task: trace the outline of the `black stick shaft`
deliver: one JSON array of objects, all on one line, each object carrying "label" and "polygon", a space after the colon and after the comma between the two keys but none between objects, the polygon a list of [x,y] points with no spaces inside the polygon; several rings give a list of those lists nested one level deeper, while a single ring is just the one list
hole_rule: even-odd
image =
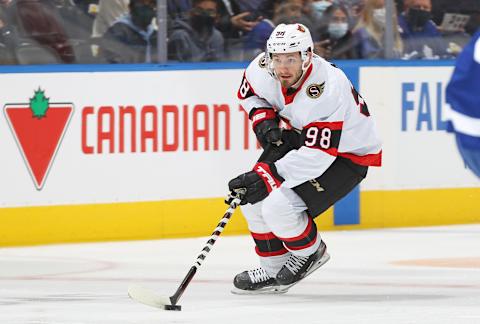
[{"label": "black stick shaft", "polygon": [[202,251],[198,256],[195,263],[190,269],[177,290],[170,298],[172,305],[176,305],[178,301],[195,275],[197,270],[202,264],[208,254],[218,238],[223,231],[240,201],[239,199],[235,199],[230,205],[230,206],[215,229],[210,238],[207,242]]}]

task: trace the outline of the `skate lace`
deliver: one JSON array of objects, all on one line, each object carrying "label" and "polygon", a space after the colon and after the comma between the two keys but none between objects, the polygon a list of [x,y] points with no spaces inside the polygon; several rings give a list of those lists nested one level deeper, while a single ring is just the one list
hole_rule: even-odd
[{"label": "skate lace", "polygon": [[252,270],[248,270],[248,274],[253,283],[256,283],[269,280],[271,278],[266,272],[263,268],[259,268]]},{"label": "skate lace", "polygon": [[307,261],[309,257],[308,256],[306,257],[301,256],[291,255],[287,261],[285,265],[290,271],[291,273],[296,274]]}]

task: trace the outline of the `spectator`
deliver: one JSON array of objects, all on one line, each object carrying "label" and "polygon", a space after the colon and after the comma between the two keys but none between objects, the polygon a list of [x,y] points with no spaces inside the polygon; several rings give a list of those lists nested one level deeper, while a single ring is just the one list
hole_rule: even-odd
[{"label": "spectator", "polygon": [[315,44],[315,53],[328,60],[333,59],[357,59],[358,57],[356,46],[356,40],[353,35],[349,21],[348,9],[342,5],[334,4],[327,8],[324,13],[317,34],[320,35],[318,40]]},{"label": "spectator", "polygon": [[[478,27],[478,22],[476,19],[480,18],[480,1],[464,0],[451,1],[441,0],[432,0],[432,5],[431,18],[432,20],[438,28],[446,44],[448,44],[448,52],[453,55],[458,55],[462,48],[469,42],[472,35]],[[442,23],[450,21],[450,19],[445,19],[445,16],[450,14],[467,16],[467,21],[465,21],[465,25],[459,24],[450,25],[447,23],[445,27]]]},{"label": "spectator", "polygon": [[[370,59],[377,58],[384,58],[384,36],[386,20],[385,4],[385,0],[365,0],[364,7],[357,24],[353,31],[356,38],[358,54],[360,58],[366,58]],[[392,18],[393,31],[394,33],[394,46],[393,50],[396,57],[400,57],[403,52],[403,46],[397,26],[397,16],[395,12]]]},{"label": "spectator", "polygon": [[5,18],[10,26],[14,27],[18,33],[18,37],[28,42],[29,46],[41,47],[50,52],[52,56],[55,56],[58,62],[71,63],[75,62],[75,56],[72,47],[70,46],[69,39],[62,23],[56,7],[50,2],[46,2],[38,0],[16,0],[18,1],[3,0],[2,4],[5,11]]},{"label": "spectator", "polygon": [[405,49],[405,59],[436,59],[453,57],[447,51],[447,45],[438,29],[431,19],[431,11],[432,9],[431,0],[404,0],[404,11],[399,17],[400,33],[404,43]]},{"label": "spectator", "polygon": [[[350,22],[351,26],[356,26],[358,22],[364,7],[364,0],[347,0],[342,4],[349,10]],[[401,12],[399,11],[397,10],[397,12]]]},{"label": "spectator", "polygon": [[123,16],[128,13],[129,0],[100,0],[98,6],[98,12],[94,20],[92,30],[92,37],[102,37],[107,30],[119,17]]},{"label": "spectator", "polygon": [[15,28],[9,24],[9,22],[4,12],[4,8],[0,5],[0,65],[15,64],[17,63],[15,57],[15,49],[17,45],[18,39]]},{"label": "spectator", "polygon": [[[261,19],[256,9],[260,7],[264,0],[217,0],[217,10],[218,14],[215,23],[216,28],[223,33],[224,38],[237,38],[250,31]],[[168,0],[167,4],[169,17],[173,20],[177,19],[188,20],[188,13],[192,7],[192,0]]]},{"label": "spectator", "polygon": [[219,30],[215,28],[215,21],[218,16],[218,9],[216,0],[193,0],[193,6],[189,13],[189,18],[187,21],[180,19],[176,19],[173,24],[173,28],[169,37],[168,51],[170,60],[183,61],[216,61],[224,59],[224,39]]},{"label": "spectator", "polygon": [[219,2],[219,17],[216,23],[216,27],[221,31],[224,37],[228,39],[241,37],[252,30],[259,22],[262,18],[261,14],[257,10],[253,11],[246,11],[249,7],[241,1],[237,0],[223,0]]},{"label": "spectator", "polygon": [[191,4],[191,0],[167,0],[167,10],[168,16],[171,21],[178,19],[187,19],[188,17],[188,13],[190,10],[192,6]]},{"label": "spectator", "polygon": [[438,27],[442,24],[445,14],[449,13],[453,13],[466,15],[471,16],[466,27],[465,25],[465,30],[471,37],[478,27],[480,27],[478,18],[480,13],[480,1],[464,0],[458,0],[454,1],[450,0],[432,0],[432,20]]},{"label": "spectator", "polygon": [[[87,40],[90,36],[93,22],[98,6],[98,0],[49,0],[56,8],[56,10],[61,18],[62,24],[70,38],[76,40]],[[40,1],[47,2],[45,0]]]},{"label": "spectator", "polygon": [[260,23],[254,27],[252,31],[247,36],[244,45],[247,59],[252,59],[265,50],[265,44],[273,30],[278,23],[279,17],[285,16],[292,17],[292,19],[299,19],[302,14],[302,7],[298,4],[288,0],[280,1],[269,0],[264,4],[262,16],[264,17]]},{"label": "spectator", "polygon": [[315,16],[315,20],[318,22],[322,20],[323,15],[327,8],[331,6],[333,1],[323,0],[314,0],[311,4],[313,11],[313,15]]},{"label": "spectator", "polygon": [[261,5],[262,0],[258,4],[254,1],[236,0],[223,0],[218,2],[219,4],[218,9],[219,15],[216,24],[217,29],[221,32],[225,40],[226,59],[231,60],[243,60],[243,50],[245,37],[263,18],[258,6],[255,5]]},{"label": "spectator", "polygon": [[[215,27],[222,33],[224,40],[225,54],[225,58],[231,60],[239,60],[243,59],[243,48],[244,36],[252,30],[262,18],[259,9],[265,0],[216,0],[217,4],[217,17],[215,21]],[[188,21],[188,13],[192,6],[192,0],[180,0],[178,1],[168,0],[168,10],[170,21],[178,19]],[[170,22],[168,27],[170,34],[173,27]]]},{"label": "spectator", "polygon": [[157,47],[157,33],[152,22],[157,13],[156,4],[156,0],[131,0],[128,6],[129,12],[127,15],[123,16],[107,30],[103,36],[101,43],[100,54],[110,63],[150,63],[156,61]]}]

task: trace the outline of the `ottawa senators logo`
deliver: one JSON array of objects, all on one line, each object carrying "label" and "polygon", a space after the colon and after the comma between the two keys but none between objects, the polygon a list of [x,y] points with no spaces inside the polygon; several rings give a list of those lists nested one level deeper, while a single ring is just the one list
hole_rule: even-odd
[{"label": "ottawa senators logo", "polygon": [[305,32],[305,28],[301,25],[297,25],[297,30],[304,33]]},{"label": "ottawa senators logo", "polygon": [[315,99],[320,97],[324,91],[325,86],[325,82],[324,82],[320,84],[312,84],[307,87],[306,92],[309,97]]},{"label": "ottawa senators logo", "polygon": [[266,68],[267,63],[266,60],[265,54],[259,59],[258,64],[260,67],[261,68]]}]

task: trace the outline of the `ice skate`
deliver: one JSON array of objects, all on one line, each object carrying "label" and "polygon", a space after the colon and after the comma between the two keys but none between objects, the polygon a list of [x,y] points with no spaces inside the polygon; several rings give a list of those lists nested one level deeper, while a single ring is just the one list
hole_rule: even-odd
[{"label": "ice skate", "polygon": [[276,288],[281,292],[287,292],[291,287],[310,274],[327,262],[330,258],[329,254],[326,251],[326,244],[322,241],[317,251],[311,255],[306,257],[299,256],[292,254],[285,264],[276,276],[276,280],[280,286]]},{"label": "ice skate", "polygon": [[235,276],[234,281],[234,287],[231,293],[244,295],[251,294],[268,294],[283,293],[287,291],[278,291],[279,286],[276,279],[268,275],[266,271],[262,268],[256,268],[258,269],[244,271]]}]

